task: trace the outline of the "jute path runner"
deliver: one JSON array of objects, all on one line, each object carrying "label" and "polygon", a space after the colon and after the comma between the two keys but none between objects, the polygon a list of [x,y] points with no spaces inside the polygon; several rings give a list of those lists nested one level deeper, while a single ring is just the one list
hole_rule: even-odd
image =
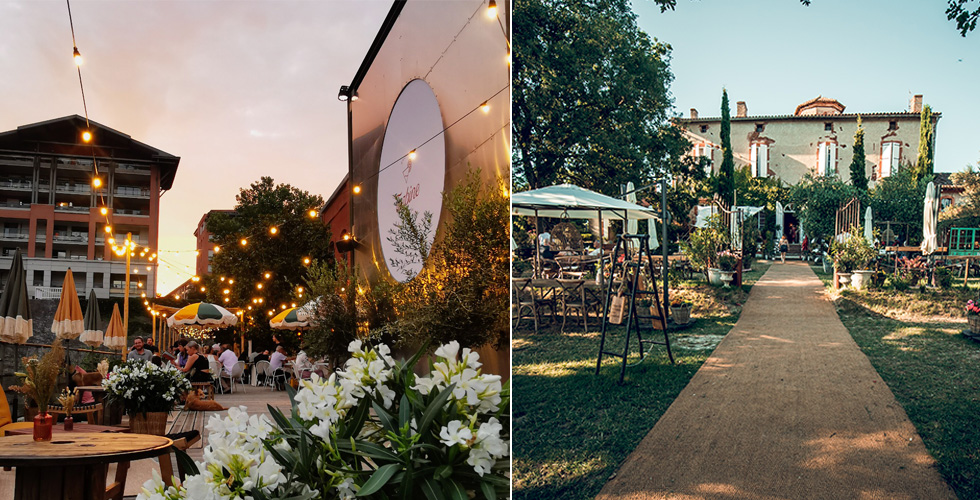
[{"label": "jute path runner", "polygon": [[934,461],[894,396],[847,332],[825,294],[823,285],[805,263],[776,264],[755,284],[738,322],[601,492],[597,499],[749,499],[754,500],[795,499],[955,499],[954,495],[934,468]]}]

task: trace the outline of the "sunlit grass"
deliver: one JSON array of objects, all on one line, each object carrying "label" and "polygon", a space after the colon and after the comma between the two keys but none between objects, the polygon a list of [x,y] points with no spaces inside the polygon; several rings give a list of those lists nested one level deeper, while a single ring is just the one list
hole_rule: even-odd
[{"label": "sunlit grass", "polygon": [[[559,333],[560,323],[542,328],[538,334],[524,327],[514,333],[513,377],[514,453],[514,498],[519,499],[593,499],[604,484],[662,415],[736,321],[749,289],[769,265],[756,263],[756,272],[747,274],[744,290],[724,290],[693,281],[680,282],[670,293],[693,301],[696,326],[670,335],[676,365],[669,363],[664,346],[652,346],[644,360],[640,361],[634,337],[624,384],[618,383],[622,364],[619,358],[605,357],[599,374],[595,375],[601,324],[589,322],[590,332]],[[625,343],[624,327],[613,327],[608,330],[606,350],[621,352]],[[644,338],[662,339],[662,333],[643,330]]]},{"label": "sunlit grass", "polygon": [[[937,460],[939,471],[961,500],[980,500],[980,434],[977,429],[980,418],[980,345],[960,334],[967,326],[962,317],[962,307],[967,297],[976,291],[969,289],[943,292],[896,291],[846,292],[840,296],[838,311],[842,320],[854,339],[888,385],[918,431],[931,455]],[[819,272],[828,287],[831,279]]]}]

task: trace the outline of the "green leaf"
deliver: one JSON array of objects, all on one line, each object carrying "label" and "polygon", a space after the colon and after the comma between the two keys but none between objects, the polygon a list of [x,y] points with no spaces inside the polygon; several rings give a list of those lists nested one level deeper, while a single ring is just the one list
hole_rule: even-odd
[{"label": "green leaf", "polygon": [[403,394],[400,401],[399,406],[399,428],[403,427],[410,422],[411,416],[411,406],[407,396]]},{"label": "green leaf", "polygon": [[183,471],[184,475],[198,475],[200,472],[194,460],[183,450],[172,447],[174,451],[179,470]]},{"label": "green leaf", "polygon": [[395,422],[393,416],[386,410],[375,402],[372,402],[372,407],[375,413],[378,417],[383,427],[387,430],[394,433],[398,433],[398,426]]},{"label": "green leaf", "polygon": [[438,479],[444,479],[448,478],[452,475],[453,469],[450,465],[443,465],[438,467],[437,467],[435,472],[434,477]]},{"label": "green leaf", "polygon": [[480,481],[480,487],[481,491],[487,500],[496,500],[496,491],[494,487],[488,482],[484,482]]},{"label": "green leaf", "polygon": [[420,485],[421,488],[427,500],[445,500],[445,497],[437,481],[436,481],[431,478],[425,478]]},{"label": "green leaf", "polygon": [[464,488],[457,482],[451,479],[443,482],[448,497],[452,500],[468,500],[468,497]]},{"label": "green leaf", "polygon": [[345,441],[339,441],[335,444],[339,450],[355,454],[355,455],[368,457],[377,460],[383,460],[395,462],[400,462],[400,456],[381,446],[367,441],[356,441],[356,452],[351,446],[349,442]]},{"label": "green leaf", "polygon": [[270,414],[276,423],[279,428],[285,430],[293,428],[289,421],[284,415],[281,410],[269,404],[267,405]]},{"label": "green leaf", "polygon": [[370,495],[380,490],[388,481],[400,468],[400,464],[389,464],[380,467],[376,470],[364,485],[362,485],[356,496],[360,497]]},{"label": "green leaf", "polygon": [[436,395],[423,414],[422,420],[419,424],[419,433],[425,435],[428,431],[429,425],[442,409],[446,402],[452,394],[456,384],[454,383]]}]

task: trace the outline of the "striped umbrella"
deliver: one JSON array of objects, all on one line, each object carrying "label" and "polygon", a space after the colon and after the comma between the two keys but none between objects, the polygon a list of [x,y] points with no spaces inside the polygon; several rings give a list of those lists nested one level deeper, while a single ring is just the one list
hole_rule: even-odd
[{"label": "striped umbrella", "polygon": [[26,281],[26,271],[23,264],[22,255],[19,248],[15,252],[12,263],[11,269],[0,299],[0,340],[11,343],[24,344],[33,333],[33,322],[29,306]]},{"label": "striped umbrella", "polygon": [[270,327],[274,329],[285,330],[301,330],[309,327],[309,322],[306,320],[300,320],[298,317],[298,311],[303,307],[293,307],[282,311],[271,319],[270,320]]},{"label": "striped umbrella", "polygon": [[321,297],[318,297],[298,308],[297,307],[296,316],[298,320],[309,323],[312,318],[316,315],[320,303]]},{"label": "striped umbrella", "polygon": [[119,310],[118,304],[113,304],[113,312],[105,331],[104,344],[111,349],[119,349],[124,351],[127,345],[127,340]]},{"label": "striped umbrella", "polygon": [[96,296],[94,288],[90,291],[84,319],[84,328],[79,340],[92,347],[97,347],[103,343],[104,333],[100,328],[101,320],[98,305],[98,300]]},{"label": "striped umbrella", "polygon": [[71,269],[69,268],[67,271],[62,288],[59,304],[55,314],[51,329],[58,339],[74,339],[79,337],[84,329],[83,320],[84,320]]},{"label": "striped umbrella", "polygon": [[186,306],[178,311],[167,319],[167,323],[169,327],[194,326],[224,328],[236,325],[239,317],[222,307],[214,304],[202,302]]}]

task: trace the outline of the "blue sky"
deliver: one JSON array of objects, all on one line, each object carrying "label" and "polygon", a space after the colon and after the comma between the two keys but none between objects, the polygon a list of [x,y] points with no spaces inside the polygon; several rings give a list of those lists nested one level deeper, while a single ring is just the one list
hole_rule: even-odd
[{"label": "blue sky", "polygon": [[746,101],[750,115],[791,114],[798,104],[819,95],[835,98],[846,106],[846,113],[906,111],[910,95],[923,94],[924,102],[943,114],[937,128],[936,171],[959,171],[980,161],[980,30],[962,38],[952,22],[945,20],[945,1],[875,1],[814,0],[808,8],[795,0],[678,0],[676,10],[661,14],[656,4],[648,0],[632,0],[639,27],[652,37],[672,45],[671,69],[676,79],[671,86],[676,112],[687,115],[689,108],[697,108],[701,116],[720,116],[721,87],[728,89],[733,115],[735,101]]}]

